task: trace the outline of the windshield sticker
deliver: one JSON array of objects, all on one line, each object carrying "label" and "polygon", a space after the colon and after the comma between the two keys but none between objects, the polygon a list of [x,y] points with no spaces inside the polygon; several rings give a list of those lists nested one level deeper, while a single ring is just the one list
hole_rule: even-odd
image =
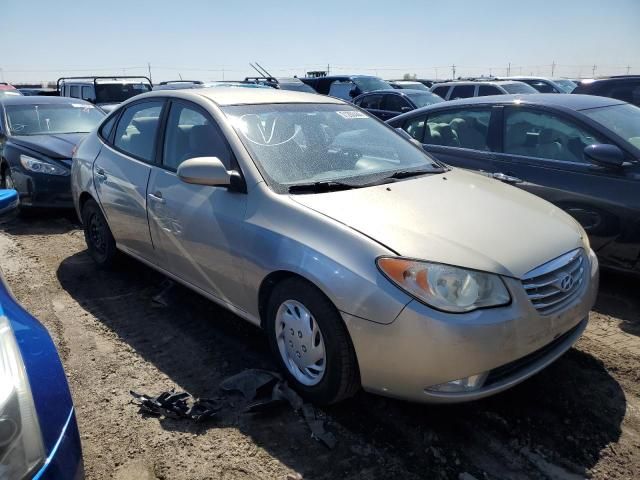
[{"label": "windshield sticker", "polygon": [[336,111],[337,114],[346,119],[365,119],[369,117],[364,113],[359,111],[352,110],[354,111]]},{"label": "windshield sticker", "polygon": [[83,104],[71,103],[72,107],[77,108],[81,108],[85,109],[96,108],[92,105],[88,104]]}]

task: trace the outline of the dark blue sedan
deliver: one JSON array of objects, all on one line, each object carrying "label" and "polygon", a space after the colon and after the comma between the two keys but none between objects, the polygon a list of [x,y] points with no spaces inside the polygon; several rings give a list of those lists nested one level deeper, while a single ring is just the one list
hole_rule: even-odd
[{"label": "dark blue sedan", "polygon": [[[54,344],[45,327],[18,304],[0,274],[0,479],[77,480],[84,478],[81,447],[74,409],[65,374]],[[0,190],[0,214],[17,205],[17,193],[13,190]]]},{"label": "dark blue sedan", "polygon": [[397,89],[393,90],[379,90],[365,93],[357,97],[353,100],[354,104],[361,107],[382,120],[387,120],[403,113],[409,112],[416,109],[444,101],[441,97],[428,91],[413,89]]},{"label": "dark blue sedan", "polygon": [[92,104],[76,98],[38,96],[14,96],[0,98],[0,179],[2,188],[16,189],[20,193],[21,208],[36,207],[49,207],[72,208],[70,185],[70,168],[73,149],[89,132],[101,122],[105,115],[101,109]]},{"label": "dark blue sedan", "polygon": [[403,129],[427,151],[446,164],[483,172],[548,200],[572,215],[588,233],[591,245],[605,267],[640,273],[640,108],[622,101],[603,97],[582,95],[530,94],[480,97],[451,101],[423,108],[395,118],[387,123],[393,127]]}]

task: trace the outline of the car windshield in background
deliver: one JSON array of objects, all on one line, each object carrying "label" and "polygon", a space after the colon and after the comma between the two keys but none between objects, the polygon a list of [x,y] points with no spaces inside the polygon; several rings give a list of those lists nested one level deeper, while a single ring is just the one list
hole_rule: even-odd
[{"label": "car windshield in background", "polygon": [[419,82],[403,82],[398,84],[399,85],[404,89],[410,89],[423,90],[428,91],[429,89],[423,84]]},{"label": "car windshield in background", "polygon": [[55,104],[5,105],[7,121],[11,134],[16,135],[56,134],[89,132],[98,125],[105,115],[101,110],[92,105],[84,103],[75,103],[73,104]]},{"label": "car windshield in background", "polygon": [[585,115],[589,117],[620,136],[636,147],[640,149],[640,108],[630,104],[623,104],[594,108],[580,111]]},{"label": "car windshield in background", "polygon": [[311,93],[318,93],[314,89],[307,85],[302,82],[280,82],[279,85],[280,89],[285,90],[291,91],[295,91]]},{"label": "car windshield in background", "polygon": [[382,90],[393,89],[393,87],[388,83],[376,77],[355,77],[352,81],[359,87],[362,92],[367,92],[375,90]]},{"label": "car windshield in background", "polygon": [[22,93],[17,90],[0,90],[0,97],[5,96],[22,96]]},{"label": "car windshield in background", "polygon": [[407,94],[411,101],[415,104],[417,108],[419,108],[436,103],[443,102],[443,99],[437,95],[430,93],[427,92],[423,93],[413,93]]},{"label": "car windshield in background", "polygon": [[228,106],[223,109],[256,163],[276,191],[283,192],[292,186],[317,182],[347,182],[353,186],[363,186],[368,183],[378,181],[399,172],[415,171],[439,172],[442,168],[428,156],[388,127],[361,111],[347,105],[313,104],[273,104],[261,105]]},{"label": "car windshield in background", "polygon": [[99,84],[96,85],[96,103],[120,103],[136,95],[150,91],[151,87],[147,83],[109,84]]},{"label": "car windshield in background", "polygon": [[559,86],[565,93],[571,93],[577,86],[577,84],[570,80],[566,79],[556,79],[558,80],[553,80],[555,84]]},{"label": "car windshield in background", "polygon": [[509,83],[501,84],[501,87],[505,89],[509,94],[526,94],[539,93],[537,90],[529,85],[522,82],[517,83]]}]

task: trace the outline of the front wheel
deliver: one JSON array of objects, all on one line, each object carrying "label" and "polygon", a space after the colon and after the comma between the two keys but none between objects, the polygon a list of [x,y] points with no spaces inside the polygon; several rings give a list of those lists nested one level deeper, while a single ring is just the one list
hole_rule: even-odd
[{"label": "front wheel", "polygon": [[285,373],[288,380],[302,395],[314,403],[323,404],[331,404],[351,396],[356,393],[360,386],[360,382],[356,356],[347,330],[335,306],[314,286],[300,278],[289,278],[276,285],[270,297],[267,310],[266,327],[271,349]]},{"label": "front wheel", "polygon": [[112,266],[116,259],[117,251],[115,241],[107,222],[98,205],[92,198],[85,203],[82,209],[82,221],[84,229],[84,234],[89,253],[93,260],[97,263],[100,268],[108,268]]}]

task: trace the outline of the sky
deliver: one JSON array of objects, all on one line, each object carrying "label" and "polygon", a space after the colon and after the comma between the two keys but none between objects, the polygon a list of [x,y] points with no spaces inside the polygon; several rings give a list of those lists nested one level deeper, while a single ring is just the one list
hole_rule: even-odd
[{"label": "sky", "polygon": [[191,0],[181,1],[147,0],[0,0],[0,80],[18,83],[53,80],[62,75],[147,75],[149,64],[154,82],[179,78],[204,80],[239,79],[254,73],[248,63],[257,61],[275,76],[302,76],[306,71],[330,68],[332,74],[349,73],[375,74],[387,79],[401,78],[406,72],[424,78],[451,78],[455,64],[456,76],[506,75],[510,63],[510,74],[551,75],[553,63],[555,76],[591,76],[595,69],[595,75],[640,73],[640,0],[540,0],[536,2],[516,0],[414,0],[390,1],[330,0],[310,1],[260,0]]}]

